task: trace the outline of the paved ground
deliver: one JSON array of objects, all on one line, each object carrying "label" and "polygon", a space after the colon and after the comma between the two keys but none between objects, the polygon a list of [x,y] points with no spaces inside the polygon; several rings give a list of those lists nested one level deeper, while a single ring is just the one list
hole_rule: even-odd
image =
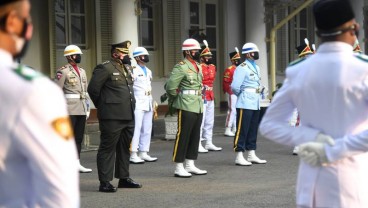
[{"label": "paved ground", "polygon": [[[111,207],[138,208],[142,207],[159,208],[173,207],[182,208],[190,208],[195,207],[204,208],[208,207],[215,208],[245,208],[282,208],[295,207],[295,185],[298,160],[296,156],[291,155],[292,148],[279,145],[260,137],[258,139],[258,146],[257,155],[267,160],[268,164],[253,165],[249,167],[242,167],[234,165],[235,154],[232,150],[232,138],[221,136],[224,128],[217,126],[215,130],[214,143],[224,149],[220,152],[212,152],[205,154],[200,154],[196,164],[200,168],[208,170],[208,174],[204,176],[196,176],[186,179],[173,177],[174,164],[171,160],[173,146],[174,142],[163,140],[159,138],[154,138],[151,145],[151,155],[159,158],[158,162],[130,166],[131,177],[144,185],[142,189],[120,189],[115,193],[98,193],[98,181],[96,165],[96,151],[87,151],[82,153],[81,160],[86,167],[94,169],[92,173],[80,175],[81,193],[81,207]],[[112,183],[116,186],[118,182],[116,178]]]}]

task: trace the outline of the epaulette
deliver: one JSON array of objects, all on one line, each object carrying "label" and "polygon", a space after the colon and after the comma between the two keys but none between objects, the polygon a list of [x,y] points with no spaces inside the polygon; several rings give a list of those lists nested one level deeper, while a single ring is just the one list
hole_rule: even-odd
[{"label": "epaulette", "polygon": [[31,81],[36,78],[38,77],[42,77],[43,76],[40,72],[36,71],[35,70],[25,66],[19,65],[14,71],[15,73],[21,77],[26,80]]},{"label": "epaulette", "polygon": [[65,65],[61,67],[56,71],[62,70],[68,68],[67,65]]},{"label": "epaulette", "polygon": [[186,64],[182,61],[181,61],[177,64],[182,65]]},{"label": "epaulette", "polygon": [[361,60],[364,60],[362,61],[368,62],[368,56],[363,54],[357,53],[355,53],[354,56]]},{"label": "epaulette", "polygon": [[233,67],[231,66],[230,66],[226,69],[231,69]]},{"label": "epaulette", "polygon": [[303,61],[307,59],[305,58],[298,58],[300,59],[296,59],[296,60],[291,62],[288,66],[293,66],[297,64],[302,62]]},{"label": "epaulette", "polygon": [[214,64],[210,64],[210,66],[216,66]]},{"label": "epaulette", "polygon": [[102,65],[105,65],[111,62],[108,60],[104,62],[103,61]]}]

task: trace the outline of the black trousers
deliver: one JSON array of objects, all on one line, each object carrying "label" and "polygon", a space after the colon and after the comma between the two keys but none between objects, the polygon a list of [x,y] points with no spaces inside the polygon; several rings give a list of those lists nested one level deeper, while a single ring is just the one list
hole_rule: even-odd
[{"label": "black trousers", "polygon": [[237,116],[236,114],[237,120],[237,128],[234,139],[234,151],[237,152],[243,152],[246,150],[256,150],[257,135],[258,133],[259,120],[260,110],[253,110],[243,109],[237,108]]},{"label": "black trousers", "polygon": [[113,180],[114,164],[115,166],[115,178],[121,179],[129,177],[129,169],[130,147],[134,131],[134,120],[99,120],[99,125],[101,134],[100,139],[100,144],[97,155],[97,167],[98,171],[99,181],[104,182]]},{"label": "black trousers", "polygon": [[186,159],[196,160],[198,156],[198,149],[200,138],[200,130],[202,121],[203,113],[195,113],[187,111],[182,110],[178,110],[178,128],[175,142],[174,146],[173,157],[173,161],[178,163],[182,163]]},{"label": "black trousers", "polygon": [[85,129],[86,119],[86,115],[71,115],[69,116],[71,120],[72,126],[74,133],[76,145],[77,146],[78,156],[80,159],[81,147],[83,141]]}]

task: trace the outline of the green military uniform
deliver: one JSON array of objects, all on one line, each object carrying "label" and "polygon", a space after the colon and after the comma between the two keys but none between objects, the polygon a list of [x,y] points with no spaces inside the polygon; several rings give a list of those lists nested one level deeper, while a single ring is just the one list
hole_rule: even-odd
[{"label": "green military uniform", "polygon": [[[129,161],[130,153],[129,149],[134,130],[134,115],[135,101],[133,89],[132,67],[126,64],[122,64],[119,59],[105,62],[96,66],[88,87],[88,92],[93,102],[97,108],[97,113],[101,134],[100,138],[101,140],[97,155],[97,164],[99,179],[101,182],[112,181],[113,177],[113,171],[115,165],[115,177],[120,179],[129,177]],[[107,160],[106,158],[115,158],[116,151],[116,160],[111,159]]]},{"label": "green military uniform", "polygon": [[182,162],[186,159],[197,160],[200,132],[200,128],[202,120],[203,105],[202,94],[202,71],[200,65],[197,63],[193,64],[189,60],[185,59],[184,60],[175,65],[169,79],[166,83],[165,88],[169,98],[169,106],[172,101],[172,106],[178,110],[178,131],[174,148],[173,157],[173,162]]}]

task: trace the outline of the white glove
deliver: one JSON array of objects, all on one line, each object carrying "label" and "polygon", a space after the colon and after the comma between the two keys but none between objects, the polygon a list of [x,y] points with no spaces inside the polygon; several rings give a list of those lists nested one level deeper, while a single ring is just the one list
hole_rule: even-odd
[{"label": "white glove", "polygon": [[325,144],[317,142],[308,142],[303,144],[302,143],[299,147],[299,149],[298,156],[305,162],[313,166],[321,166],[329,162],[326,155],[325,148]]},{"label": "white glove", "polygon": [[316,136],[315,142],[321,143],[323,144],[327,144],[331,146],[334,146],[335,145],[335,141],[334,140],[331,136],[320,133]]}]

